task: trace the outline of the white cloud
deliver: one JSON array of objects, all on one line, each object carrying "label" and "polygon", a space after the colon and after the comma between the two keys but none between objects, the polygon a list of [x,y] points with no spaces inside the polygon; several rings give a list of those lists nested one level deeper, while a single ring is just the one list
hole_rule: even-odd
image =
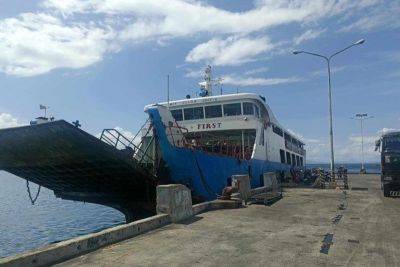
[{"label": "white cloud", "polygon": [[252,69],[245,72],[244,75],[252,75],[261,73],[266,72],[270,69],[267,67],[259,67],[261,68]]},{"label": "white cloud", "polygon": [[304,140],[304,136],[301,134],[294,131],[290,129],[287,129],[287,132],[294,137],[295,137],[300,140]]},{"label": "white cloud", "polygon": [[[120,141],[118,144],[117,148],[120,149],[124,148],[124,145],[126,145],[130,142],[133,142],[133,144],[138,145],[141,141],[141,137],[140,133],[135,139],[135,134],[130,131],[118,126],[114,127],[114,129],[124,136],[127,140],[123,139],[125,138],[120,137]],[[104,135],[110,139],[110,140],[115,141],[115,132],[114,134],[114,136],[113,136],[107,132],[105,132]],[[96,137],[99,138],[101,137],[101,133],[96,134]]]},{"label": "white cloud", "polygon": [[[205,33],[214,37],[209,42],[198,45],[188,54],[187,61],[194,62],[208,60],[219,65],[235,65],[254,60],[256,56],[271,50],[273,46],[267,37],[260,37],[261,32],[269,28],[292,23],[309,23],[354,10],[359,10],[376,4],[376,0],[344,1],[319,0],[309,1],[275,0],[257,1],[252,9],[242,12],[233,12],[215,7],[202,1],[190,0],[70,0],[66,1],[50,0],[43,0],[38,13],[24,13],[19,16],[0,20],[0,72],[21,76],[31,76],[41,74],[57,68],[82,68],[101,61],[107,53],[114,52],[125,45],[133,44],[151,40],[163,45],[169,39],[180,37],[186,38]],[[315,32],[310,32],[298,40],[304,40],[312,37]],[[225,39],[228,34],[238,36]],[[207,51],[215,54],[210,56],[205,54]],[[218,51],[223,53],[217,55]]]},{"label": "white cloud", "polygon": [[293,39],[293,43],[296,45],[298,45],[306,41],[314,39],[318,37],[326,31],[326,29],[320,29],[312,30],[314,29],[310,29],[308,30],[302,34],[298,36],[297,36]]},{"label": "white cloud", "polygon": [[379,30],[383,28],[388,28],[395,29],[400,27],[400,21],[398,17],[400,13],[400,1],[393,1],[391,2],[386,2],[371,9],[363,14],[363,16],[355,21],[346,26],[342,27],[338,32],[359,31],[366,32],[368,31]]},{"label": "white cloud", "polygon": [[130,141],[134,140],[133,141],[134,145],[139,144],[139,143],[141,139],[141,135],[139,134],[135,139],[135,134],[129,131],[117,126],[117,127],[113,128],[122,134],[124,136]]},{"label": "white cloud", "polygon": [[196,78],[200,79],[204,74],[204,70],[200,69],[198,70],[194,70],[188,69],[185,75],[185,77],[190,78]]},{"label": "white cloud", "polygon": [[[221,83],[224,85],[231,85],[236,87],[259,86],[267,86],[297,82],[304,81],[304,79],[293,76],[294,77],[280,77],[276,78],[254,77],[250,75],[257,74],[268,71],[268,67],[261,67],[259,68],[251,69],[248,71],[239,74],[235,73],[227,74],[220,76],[214,76],[214,80],[221,79]],[[188,68],[185,77],[192,78],[201,79],[204,74],[204,69],[193,70]]]},{"label": "white cloud", "polygon": [[328,162],[329,160],[330,152],[329,154],[330,149],[328,143],[323,142],[320,140],[316,139],[316,142],[304,142],[306,143],[305,147],[306,151],[306,158],[308,162],[319,162],[317,163],[324,162]]},{"label": "white cloud", "polygon": [[[361,162],[361,136],[357,135],[350,135],[348,139],[343,142],[338,142],[334,143],[335,155],[335,162]],[[309,139],[305,139],[307,155],[307,159],[313,162],[330,162],[330,146],[328,140],[313,139],[311,143]],[[379,162],[379,153],[375,151],[375,141],[379,139],[381,135],[390,132],[396,131],[400,131],[400,129],[388,128],[383,128],[374,135],[368,135],[364,136],[364,157],[366,162]]]},{"label": "white cloud", "polygon": [[73,13],[82,13],[89,9],[93,6],[95,2],[99,2],[98,1],[86,0],[67,0],[63,1],[55,0],[46,0],[41,3],[41,7],[47,8],[54,9],[60,12],[65,15],[69,15]]},{"label": "white cloud", "polygon": [[20,123],[19,123],[17,118],[13,117],[11,114],[5,113],[0,113],[0,128],[7,128],[20,126]]},{"label": "white cloud", "polygon": [[[361,136],[350,136],[346,141],[334,143],[334,153],[336,162],[348,162],[352,163],[357,162],[361,162]],[[307,160],[313,162],[330,162],[330,146],[328,141],[322,140],[314,140],[317,142],[305,142],[306,146]],[[379,162],[379,154],[375,150],[375,141],[379,138],[375,136],[364,136],[364,157],[366,162]]]},{"label": "white cloud", "polygon": [[[316,76],[327,75],[327,68],[322,68],[324,69],[317,70],[312,73],[312,75]],[[348,66],[341,66],[337,67],[331,67],[331,73],[335,73],[348,69]]]},{"label": "white cloud", "polygon": [[111,49],[108,42],[113,36],[112,32],[92,26],[85,26],[77,24],[69,26],[64,24],[61,20],[53,16],[41,13],[25,13],[16,18],[11,18],[0,21],[0,71],[9,74],[21,76],[31,76],[45,73],[56,68],[80,68],[85,67],[102,60],[104,54]]},{"label": "white cloud", "polygon": [[110,15],[125,15],[133,17],[132,22],[127,28],[125,37],[130,37],[134,39],[145,36],[167,35],[176,36],[190,35],[201,32],[226,33],[248,33],[261,30],[269,27],[294,22],[298,22],[308,19],[313,20],[323,16],[330,11],[337,9],[339,5],[323,0],[316,0],[312,2],[306,1],[298,1],[294,3],[291,1],[267,1],[246,12],[232,12],[214,7],[199,1],[167,0],[92,0],[80,1],[76,0],[68,1],[47,0],[43,3],[45,7],[57,10],[65,14],[80,13],[94,13]]},{"label": "white cloud", "polygon": [[[338,162],[360,162],[362,158],[361,153],[361,136],[351,136],[348,138],[348,142],[337,147],[335,154]],[[379,153],[375,151],[375,141],[380,137],[376,136],[364,136],[364,158],[366,162],[379,162]]]},{"label": "white cloud", "polygon": [[268,38],[264,37],[251,39],[249,38],[244,38],[230,37],[224,40],[215,38],[205,43],[200,44],[190,51],[186,57],[186,62],[194,62],[205,61],[214,65],[238,65],[246,62],[255,60],[255,56],[272,49],[274,46],[270,42]]},{"label": "white cloud", "polygon": [[135,138],[135,133],[134,133],[130,131],[117,126],[117,127],[113,128],[122,134],[124,136],[136,146],[138,146],[140,145],[142,136],[140,132]]},{"label": "white cloud", "polygon": [[233,76],[227,75],[229,76],[223,76],[223,83],[226,84],[237,86],[266,86],[298,82],[303,80],[297,77],[279,78],[261,78],[251,77]]}]

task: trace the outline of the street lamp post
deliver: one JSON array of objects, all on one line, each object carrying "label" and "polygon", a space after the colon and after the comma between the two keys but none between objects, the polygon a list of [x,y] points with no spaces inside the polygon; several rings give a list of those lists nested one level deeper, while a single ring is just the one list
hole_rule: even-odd
[{"label": "street lamp post", "polygon": [[356,119],[360,121],[361,139],[361,165],[360,174],[365,174],[366,172],[365,166],[364,151],[364,140],[363,136],[364,128],[364,120],[366,120],[374,117],[372,116],[368,116],[368,114],[366,113],[357,113],[354,118],[351,119]]},{"label": "street lamp post", "polygon": [[331,59],[335,56],[354,46],[363,44],[365,41],[364,39],[360,39],[360,40],[348,46],[343,49],[336,52],[329,56],[326,56],[315,53],[304,51],[293,51],[294,56],[295,55],[303,53],[306,54],[319,57],[325,59],[327,64],[328,74],[328,85],[329,107],[329,125],[330,129],[329,131],[330,139],[331,161],[330,165],[331,175],[331,179],[333,179],[334,175],[334,157],[333,136],[333,131],[332,100],[331,79],[331,69],[330,67]]}]

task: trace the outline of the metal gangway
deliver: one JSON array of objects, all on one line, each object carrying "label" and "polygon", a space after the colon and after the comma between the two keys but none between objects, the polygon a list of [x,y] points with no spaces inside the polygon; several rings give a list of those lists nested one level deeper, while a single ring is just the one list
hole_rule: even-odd
[{"label": "metal gangway", "polygon": [[[154,143],[154,136],[151,131],[153,126],[150,124],[148,119],[133,137],[129,138],[115,128],[111,129],[104,129],[101,134],[100,140],[117,149],[121,151],[131,158],[143,167],[150,170],[154,172],[156,171],[156,159],[150,155],[150,149]],[[140,136],[138,135],[144,130],[146,131],[144,135]],[[150,139],[146,144],[145,141],[148,136]]]}]

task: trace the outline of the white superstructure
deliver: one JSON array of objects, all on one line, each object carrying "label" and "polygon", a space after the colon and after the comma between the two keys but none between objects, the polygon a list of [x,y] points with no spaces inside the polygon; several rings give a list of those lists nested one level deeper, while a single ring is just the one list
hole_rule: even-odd
[{"label": "white superstructure", "polygon": [[182,100],[161,103],[159,104],[168,107],[177,124],[185,130],[184,135],[189,144],[211,153],[220,153],[245,159],[257,159],[283,163],[299,167],[304,166],[306,153],[304,149],[304,143],[292,135],[280,125],[269,106],[266,103],[264,98],[256,94],[250,93],[243,93],[220,95],[212,95],[211,90],[211,79],[205,78],[205,84],[202,88],[202,93],[203,97],[189,98]]}]

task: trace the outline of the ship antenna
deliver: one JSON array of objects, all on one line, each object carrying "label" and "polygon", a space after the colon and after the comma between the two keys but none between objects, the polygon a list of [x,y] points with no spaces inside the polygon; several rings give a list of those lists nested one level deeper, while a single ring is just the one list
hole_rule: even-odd
[{"label": "ship antenna", "polygon": [[220,95],[224,94],[223,93],[222,87],[223,83],[222,84],[223,78],[220,77],[215,80],[215,85],[220,87]]},{"label": "ship antenna", "polygon": [[223,78],[212,79],[212,72],[211,67],[212,66],[208,65],[205,70],[204,81],[199,83],[200,87],[200,96],[204,97],[207,96],[212,96],[212,89],[213,85],[218,86],[220,86],[221,96],[222,94],[222,82]]},{"label": "ship antenna", "polygon": [[208,65],[205,70],[205,78],[204,76],[205,82],[205,89],[210,97],[211,95],[212,97],[212,76],[211,67],[212,66]]},{"label": "ship antenna", "polygon": [[48,117],[47,116],[47,109],[51,108],[49,107],[41,104],[39,105],[40,109],[40,110],[44,110],[44,118]]}]

